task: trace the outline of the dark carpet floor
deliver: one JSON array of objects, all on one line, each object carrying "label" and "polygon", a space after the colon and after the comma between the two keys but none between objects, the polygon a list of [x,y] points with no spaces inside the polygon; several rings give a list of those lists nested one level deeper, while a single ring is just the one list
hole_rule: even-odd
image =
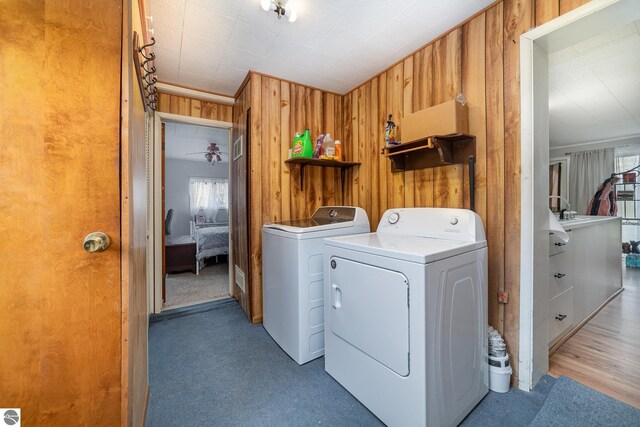
[{"label": "dark carpet floor", "polygon": [[[324,358],[299,366],[283,352],[260,325],[251,325],[236,302],[224,300],[197,307],[195,314],[186,310],[164,313],[153,318],[149,333],[149,361],[150,395],[146,426],[154,427],[169,426],[376,426],[383,424],[324,371]],[[464,421],[463,426],[527,426],[537,415],[556,380],[546,375],[532,393],[526,393],[514,388],[504,394],[490,392]]]},{"label": "dark carpet floor", "polygon": [[640,426],[640,410],[585,386],[569,378],[561,376],[556,381],[543,406],[530,425],[534,427],[556,426],[571,427],[594,426],[610,426],[623,427]]}]

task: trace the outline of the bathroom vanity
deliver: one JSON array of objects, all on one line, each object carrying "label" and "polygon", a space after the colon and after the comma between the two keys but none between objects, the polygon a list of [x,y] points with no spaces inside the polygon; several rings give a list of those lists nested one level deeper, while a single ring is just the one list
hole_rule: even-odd
[{"label": "bathroom vanity", "polygon": [[570,332],[579,328],[605,303],[613,296],[622,289],[621,236],[621,217],[612,217],[580,216],[572,220],[560,222],[569,236],[569,241],[565,243],[553,233],[549,237],[549,310],[548,329],[549,347],[552,347]]}]

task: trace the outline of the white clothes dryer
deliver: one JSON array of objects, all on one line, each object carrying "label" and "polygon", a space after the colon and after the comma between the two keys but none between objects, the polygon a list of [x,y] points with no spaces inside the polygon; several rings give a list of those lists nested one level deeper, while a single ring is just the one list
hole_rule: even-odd
[{"label": "white clothes dryer", "polygon": [[326,237],[370,232],[369,220],[365,211],[357,207],[320,207],[310,218],[264,224],[262,232],[263,314],[263,326],[280,347],[300,365],[324,355],[324,339],[323,246],[322,239]]},{"label": "white clothes dryer", "polygon": [[456,426],[478,404],[488,391],[487,332],[487,246],[481,218],[473,212],[461,209],[408,208],[387,210],[384,214],[375,233],[324,239],[325,289],[325,370],[388,426]]}]

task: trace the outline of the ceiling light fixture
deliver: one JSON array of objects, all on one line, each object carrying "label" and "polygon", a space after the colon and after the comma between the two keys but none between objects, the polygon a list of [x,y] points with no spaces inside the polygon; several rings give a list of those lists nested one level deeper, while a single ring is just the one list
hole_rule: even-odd
[{"label": "ceiling light fixture", "polygon": [[289,22],[295,22],[297,18],[297,14],[296,11],[290,8],[286,8],[288,1],[279,0],[275,1],[271,0],[261,0],[261,6],[264,11],[274,11],[277,15],[279,20],[283,16],[287,17]]},{"label": "ceiling light fixture", "polygon": [[185,155],[194,155],[203,154],[206,160],[213,165],[217,162],[221,162],[222,158],[221,154],[223,154],[217,144],[211,141],[207,147],[207,151],[199,152],[185,153]]},{"label": "ceiling light fixture", "polygon": [[216,143],[210,143],[205,154],[205,159],[213,165],[217,162],[221,162],[222,160],[221,153],[219,148]]}]

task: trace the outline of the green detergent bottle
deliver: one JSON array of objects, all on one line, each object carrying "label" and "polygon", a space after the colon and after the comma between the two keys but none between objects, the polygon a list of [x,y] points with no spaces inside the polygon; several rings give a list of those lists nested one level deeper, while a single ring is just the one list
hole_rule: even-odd
[{"label": "green detergent bottle", "polygon": [[292,149],[292,157],[301,157],[312,158],[313,154],[313,149],[309,129],[306,129],[304,133],[301,135],[297,133],[293,140]]},{"label": "green detergent bottle", "polygon": [[296,132],[296,133],[293,139],[292,146],[292,152],[291,157],[293,158],[298,157],[302,157],[303,147],[302,137],[301,136],[299,132]]},{"label": "green detergent bottle", "polygon": [[314,157],[313,156],[313,144],[310,136],[310,132],[308,128],[307,128],[303,134],[302,136],[303,140],[303,157],[310,158]]}]

